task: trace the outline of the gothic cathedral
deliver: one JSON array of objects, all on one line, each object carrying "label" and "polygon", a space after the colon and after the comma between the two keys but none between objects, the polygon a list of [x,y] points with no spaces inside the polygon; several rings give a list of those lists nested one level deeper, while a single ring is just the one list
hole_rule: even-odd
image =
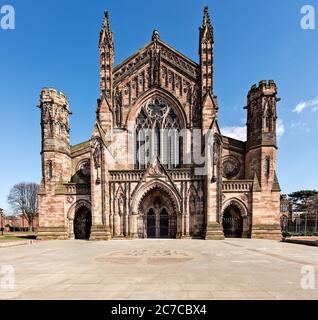
[{"label": "gothic cathedral", "polygon": [[205,7],[203,21],[199,34],[199,63],[188,58],[161,40],[159,32],[154,31],[150,42],[117,66],[114,65],[114,38],[106,11],[99,40],[100,58],[100,95],[97,101],[96,120],[90,140],[76,145],[70,145],[69,117],[71,113],[67,97],[53,88],[43,88],[40,97],[42,137],[42,180],[39,195],[39,226],[38,239],[88,239],[93,240],[150,238],[203,239],[221,239],[225,237],[280,238],[279,214],[280,208],[280,188],[276,174],[276,120],[277,87],[274,81],[260,81],[258,85],[253,85],[247,94],[247,141],[243,142],[222,135],[218,125],[218,104],[214,89],[214,35],[207,8]]}]

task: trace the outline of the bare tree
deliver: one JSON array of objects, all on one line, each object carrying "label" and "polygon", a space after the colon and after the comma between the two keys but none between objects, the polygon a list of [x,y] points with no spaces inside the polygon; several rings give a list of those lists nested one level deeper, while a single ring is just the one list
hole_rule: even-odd
[{"label": "bare tree", "polygon": [[33,230],[33,219],[37,216],[38,212],[38,197],[39,185],[35,183],[28,183],[22,182],[24,183],[19,183],[13,186],[13,187],[10,191],[8,198],[8,202],[15,213],[22,213],[25,218],[28,222],[29,226],[29,230]]}]

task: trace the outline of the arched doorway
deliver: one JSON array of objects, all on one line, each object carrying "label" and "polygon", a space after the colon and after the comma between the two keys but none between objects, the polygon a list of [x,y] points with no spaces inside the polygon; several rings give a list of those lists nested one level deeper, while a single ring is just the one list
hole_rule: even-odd
[{"label": "arched doorway", "polygon": [[144,230],[142,237],[147,238],[175,238],[177,233],[177,220],[174,206],[171,199],[167,193],[161,189],[157,188],[154,188],[147,193],[141,200],[139,207],[139,211],[143,217],[143,226],[139,226]]},{"label": "arched doorway", "polygon": [[74,233],[75,239],[89,239],[91,230],[92,221],[92,217],[91,212],[87,207],[83,206],[76,211],[74,219]]},{"label": "arched doorway", "polygon": [[227,238],[242,238],[243,232],[243,218],[241,212],[238,207],[234,205],[230,205],[224,210],[223,214],[222,221],[224,236]]}]

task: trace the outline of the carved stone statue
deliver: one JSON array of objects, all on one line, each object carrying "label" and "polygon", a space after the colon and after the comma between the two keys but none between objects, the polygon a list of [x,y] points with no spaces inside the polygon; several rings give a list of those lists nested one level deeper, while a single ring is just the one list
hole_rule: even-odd
[{"label": "carved stone statue", "polygon": [[152,75],[153,85],[155,86],[159,85],[160,79],[160,51],[156,51],[153,53],[152,62]]},{"label": "carved stone statue", "polygon": [[115,97],[115,113],[116,125],[117,127],[121,127],[122,121],[122,92],[120,90],[116,90]]},{"label": "carved stone statue", "polygon": [[93,154],[94,162],[95,167],[96,169],[101,167],[101,145],[99,140],[96,140]]}]

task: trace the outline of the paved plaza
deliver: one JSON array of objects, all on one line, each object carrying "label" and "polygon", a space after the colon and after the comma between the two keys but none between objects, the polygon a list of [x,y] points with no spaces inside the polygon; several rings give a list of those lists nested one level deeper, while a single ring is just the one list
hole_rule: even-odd
[{"label": "paved plaza", "polygon": [[0,266],[11,265],[15,268],[15,288],[11,290],[0,289],[0,298],[5,299],[318,299],[318,289],[307,290],[301,289],[302,267],[308,265],[318,270],[318,248],[267,240],[235,239],[227,239],[223,241],[180,240],[148,240],[122,241],[118,240],[97,242],[87,241],[45,241],[23,246],[0,248]]}]

